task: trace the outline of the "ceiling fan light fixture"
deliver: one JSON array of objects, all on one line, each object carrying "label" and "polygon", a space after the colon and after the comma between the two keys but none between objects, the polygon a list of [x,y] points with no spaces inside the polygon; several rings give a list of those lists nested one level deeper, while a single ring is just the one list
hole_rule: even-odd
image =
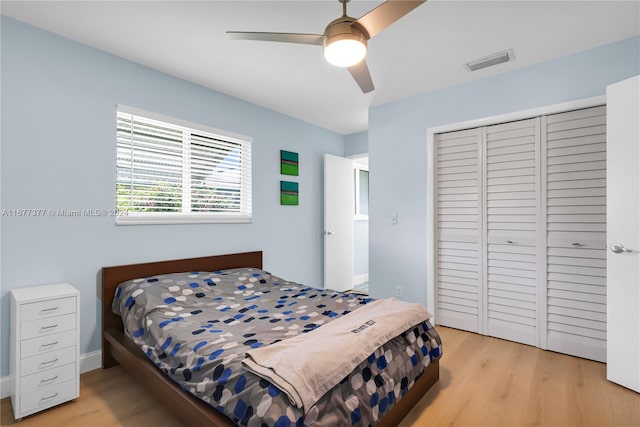
[{"label": "ceiling fan light fixture", "polygon": [[342,34],[326,39],[324,45],[324,55],[326,60],[333,65],[339,67],[349,67],[359,63],[365,58],[367,51],[367,40],[361,35],[350,33],[348,34]]},{"label": "ceiling fan light fixture", "polygon": [[332,21],[327,25],[323,34],[226,31],[231,39],[268,41],[314,45],[323,45],[325,59],[334,66],[346,68],[359,86],[363,93],[368,93],[374,90],[374,86],[366,59],[368,40],[425,2],[427,0],[386,0],[359,18],[350,17],[347,13],[347,3],[351,0],[338,0],[342,5],[342,16]]}]

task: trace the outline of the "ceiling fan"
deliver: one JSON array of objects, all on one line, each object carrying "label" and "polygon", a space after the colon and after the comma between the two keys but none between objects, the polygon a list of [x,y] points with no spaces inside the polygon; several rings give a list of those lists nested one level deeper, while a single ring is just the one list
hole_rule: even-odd
[{"label": "ceiling fan", "polygon": [[347,68],[363,92],[367,93],[374,90],[374,85],[366,61],[367,41],[427,0],[410,1],[406,0],[388,0],[358,19],[347,16],[347,3],[351,0],[337,0],[343,5],[343,15],[328,24],[323,34],[311,34],[287,33],[226,31],[230,39],[281,42],[317,45],[323,45],[326,60],[335,66]]}]

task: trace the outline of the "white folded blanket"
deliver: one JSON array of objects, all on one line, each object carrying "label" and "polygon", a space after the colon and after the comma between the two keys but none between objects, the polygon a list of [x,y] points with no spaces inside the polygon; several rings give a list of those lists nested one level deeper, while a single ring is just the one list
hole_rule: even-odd
[{"label": "white folded blanket", "polygon": [[298,335],[265,347],[250,350],[242,363],[251,371],[268,380],[282,390],[289,398],[292,404],[306,411],[328,391],[341,381],[380,346],[414,326],[432,317],[420,304],[410,303],[391,298],[378,300],[365,305],[310,332]]}]

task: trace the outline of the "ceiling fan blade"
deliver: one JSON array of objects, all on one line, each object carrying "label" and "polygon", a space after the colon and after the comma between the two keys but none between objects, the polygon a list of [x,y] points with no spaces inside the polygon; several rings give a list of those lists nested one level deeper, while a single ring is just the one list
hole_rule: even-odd
[{"label": "ceiling fan blade", "polygon": [[311,34],[289,33],[257,32],[226,31],[229,38],[236,40],[254,40],[259,41],[282,42],[315,45],[323,45],[323,35]]},{"label": "ceiling fan blade", "polygon": [[367,64],[366,59],[363,59],[360,63],[347,68],[361,89],[363,93],[368,93],[374,90],[374,85]]},{"label": "ceiling fan blade", "polygon": [[371,38],[417,7],[426,2],[426,0],[409,1],[407,0],[388,0],[358,19],[356,22],[365,28]]}]

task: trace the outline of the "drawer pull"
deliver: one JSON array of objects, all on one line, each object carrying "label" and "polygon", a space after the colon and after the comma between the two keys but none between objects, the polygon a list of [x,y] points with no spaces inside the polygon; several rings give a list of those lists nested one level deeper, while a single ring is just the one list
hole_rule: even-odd
[{"label": "drawer pull", "polygon": [[57,392],[49,396],[41,397],[40,402],[51,400],[58,396],[58,394]]},{"label": "drawer pull", "polygon": [[40,365],[47,365],[52,364],[58,361],[60,359],[56,358],[50,361],[42,362],[41,361]]},{"label": "drawer pull", "polygon": [[55,306],[57,307],[54,307],[43,309],[40,310],[40,313],[48,313],[52,312],[56,310],[58,310],[59,307]]},{"label": "drawer pull", "polygon": [[505,241],[509,244],[515,244],[515,242],[511,240],[510,240]]},{"label": "drawer pull", "polygon": [[572,246],[577,247],[582,247],[587,245],[585,244],[581,244],[583,243],[575,242],[577,243],[572,243]]},{"label": "drawer pull", "polygon": [[56,341],[51,343],[45,344],[41,344],[40,348],[43,349],[41,348],[46,348],[57,345],[60,342]]},{"label": "drawer pull", "polygon": [[54,381],[58,378],[58,375],[55,376],[47,379],[41,379],[39,385],[39,386],[46,385],[50,385],[48,384]]},{"label": "drawer pull", "polygon": [[45,326],[43,326],[40,328],[45,330],[54,328],[58,327],[58,324],[53,324],[55,325]]}]

